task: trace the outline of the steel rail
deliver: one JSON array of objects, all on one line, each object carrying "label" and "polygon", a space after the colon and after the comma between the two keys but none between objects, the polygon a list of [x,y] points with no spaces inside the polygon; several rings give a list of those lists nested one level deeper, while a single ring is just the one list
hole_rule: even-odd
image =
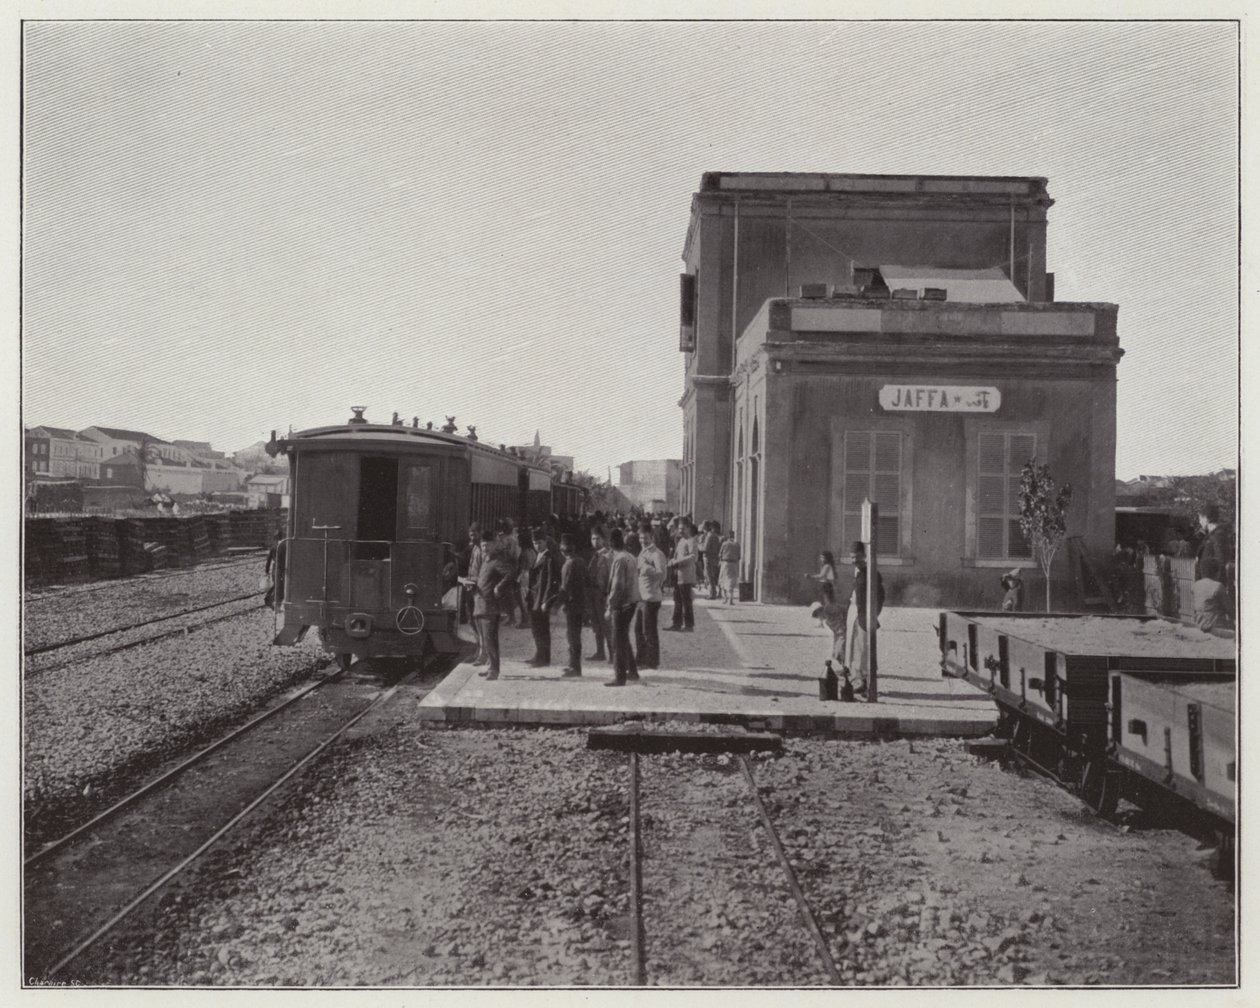
[{"label": "steel rail", "polygon": [[30,594],[23,597],[26,603],[64,598],[116,588],[136,583],[146,583],[179,576],[189,576],[199,572],[229,568],[256,563],[262,553],[266,551],[268,547],[257,547],[253,553],[211,563],[200,563],[181,568],[168,568],[162,571],[120,576],[85,585],[73,585]]},{"label": "steel rail", "polygon": [[629,836],[630,844],[629,863],[632,969],[632,984],[642,987],[646,985],[646,957],[642,909],[642,881],[641,862],[642,852],[639,809],[639,786],[640,770],[638,752],[631,751],[629,758],[630,779],[629,784]]},{"label": "steel rail", "polygon": [[257,590],[248,593],[229,597],[215,602],[144,620],[48,644],[41,645],[23,650],[24,656],[29,657],[135,629],[197,613],[235,602],[253,598],[260,594]]},{"label": "steel rail", "polygon": [[268,608],[266,605],[260,604],[210,618],[194,624],[176,628],[93,652],[87,655],[78,655],[59,663],[25,670],[26,678],[37,676],[72,666],[81,661],[86,661],[179,636],[186,636],[206,627]]},{"label": "steel rail", "polygon": [[421,672],[417,667],[348,720],[295,763],[287,771],[190,854],[155,880],[105,922],[45,971],[45,976],[52,978],[115,927],[148,899],[192,864],[296,774],[361,719],[393,697],[399,689],[413,681]]},{"label": "steel rail", "polygon": [[321,678],[303,687],[280,703],[261,713],[208,746],[191,755],[174,767],[143,785],[68,833],[47,843],[23,861],[24,869],[36,865],[89,830],[102,824],[138,800],[179,776],[188,769],[198,764],[229,743],[237,740],[254,728],[325,685],[341,678],[343,674],[339,671],[332,675]]},{"label": "steel rail", "polygon": [[817,920],[804,895],[766,807],[760,795],[746,755],[740,754],[739,758],[742,770],[756,803],[760,817],[787,877],[789,887],[798,907],[801,916],[815,943],[829,978],[835,986],[843,983]]}]

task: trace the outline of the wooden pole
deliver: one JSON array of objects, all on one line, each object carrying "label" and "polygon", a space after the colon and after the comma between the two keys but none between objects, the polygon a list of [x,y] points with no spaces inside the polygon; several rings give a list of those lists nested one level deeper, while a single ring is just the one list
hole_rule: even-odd
[{"label": "wooden pole", "polygon": [[876,702],[878,698],[877,673],[878,668],[877,651],[877,622],[878,596],[877,585],[878,575],[876,543],[878,522],[878,504],[866,497],[862,506],[862,540],[866,548],[867,568],[865,609],[867,621],[867,642],[865,658],[866,666],[867,702]]}]

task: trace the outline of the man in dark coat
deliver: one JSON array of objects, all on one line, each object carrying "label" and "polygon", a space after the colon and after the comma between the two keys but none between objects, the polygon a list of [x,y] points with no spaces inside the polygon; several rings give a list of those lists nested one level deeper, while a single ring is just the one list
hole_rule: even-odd
[{"label": "man in dark coat", "polygon": [[535,655],[526,663],[534,667],[544,667],[550,665],[551,637],[550,629],[551,610],[559,590],[560,574],[559,562],[544,528],[536,528],[533,534],[534,547],[538,555],[530,572],[529,587],[529,601],[531,628],[535,644]]},{"label": "man in dark coat", "polygon": [[[1201,509],[1199,515],[1200,526],[1205,536],[1198,548],[1197,557],[1200,567],[1204,560],[1213,559],[1220,565],[1221,571],[1225,575],[1227,565],[1233,565],[1235,561],[1233,545],[1228,528],[1221,524],[1218,505],[1208,504]],[[1228,574],[1221,580],[1227,580]]]},{"label": "man in dark coat", "polygon": [[586,566],[577,554],[575,537],[568,532],[561,535],[560,549],[564,558],[556,601],[563,605],[566,621],[566,634],[568,649],[568,664],[562,671],[562,677],[581,677],[582,628],[586,603],[589,590],[589,580]]},{"label": "man in dark coat", "polygon": [[[867,579],[867,561],[864,544],[860,541],[853,541],[850,559],[854,566],[854,586],[849,605],[850,623],[847,636],[848,654],[847,668],[860,675],[860,681],[854,692],[864,694],[867,688],[868,660]],[[875,626],[879,627],[878,617],[884,605],[885,593],[881,575],[876,570],[875,593]]]}]

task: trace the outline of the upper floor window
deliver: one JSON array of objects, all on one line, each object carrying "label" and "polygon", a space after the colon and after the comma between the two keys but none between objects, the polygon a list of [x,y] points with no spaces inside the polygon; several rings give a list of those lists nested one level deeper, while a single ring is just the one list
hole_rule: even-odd
[{"label": "upper floor window", "polygon": [[976,548],[978,559],[1027,559],[1032,557],[1031,546],[1021,531],[1019,521],[1019,492],[1021,471],[1025,463],[1035,457],[1037,449],[1037,435],[1021,432],[982,432],[978,436],[977,510]]},{"label": "upper floor window", "polygon": [[844,499],[843,542],[846,549],[850,543],[861,538],[862,501],[867,498],[878,505],[878,519],[876,533],[876,550],[879,557],[900,557],[902,509],[903,505],[902,468],[902,434],[897,431],[846,431],[844,441]]}]

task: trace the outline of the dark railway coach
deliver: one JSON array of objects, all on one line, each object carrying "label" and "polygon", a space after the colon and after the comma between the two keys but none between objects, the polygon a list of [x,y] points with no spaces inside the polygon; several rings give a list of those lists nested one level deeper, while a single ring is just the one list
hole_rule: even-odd
[{"label": "dark railway coach", "polygon": [[273,643],[291,646],[316,627],[323,644],[346,668],[355,657],[410,656],[459,651],[459,603],[444,593],[443,569],[467,538],[469,525],[510,518],[520,526],[544,521],[553,513],[564,519],[578,516],[583,498],[575,486],[555,480],[550,471],[508,453],[448,432],[364,421],[358,408],[346,424],[304,430],[267,444],[269,455],[289,455],[292,493],[284,555],[281,609],[284,621]]}]

